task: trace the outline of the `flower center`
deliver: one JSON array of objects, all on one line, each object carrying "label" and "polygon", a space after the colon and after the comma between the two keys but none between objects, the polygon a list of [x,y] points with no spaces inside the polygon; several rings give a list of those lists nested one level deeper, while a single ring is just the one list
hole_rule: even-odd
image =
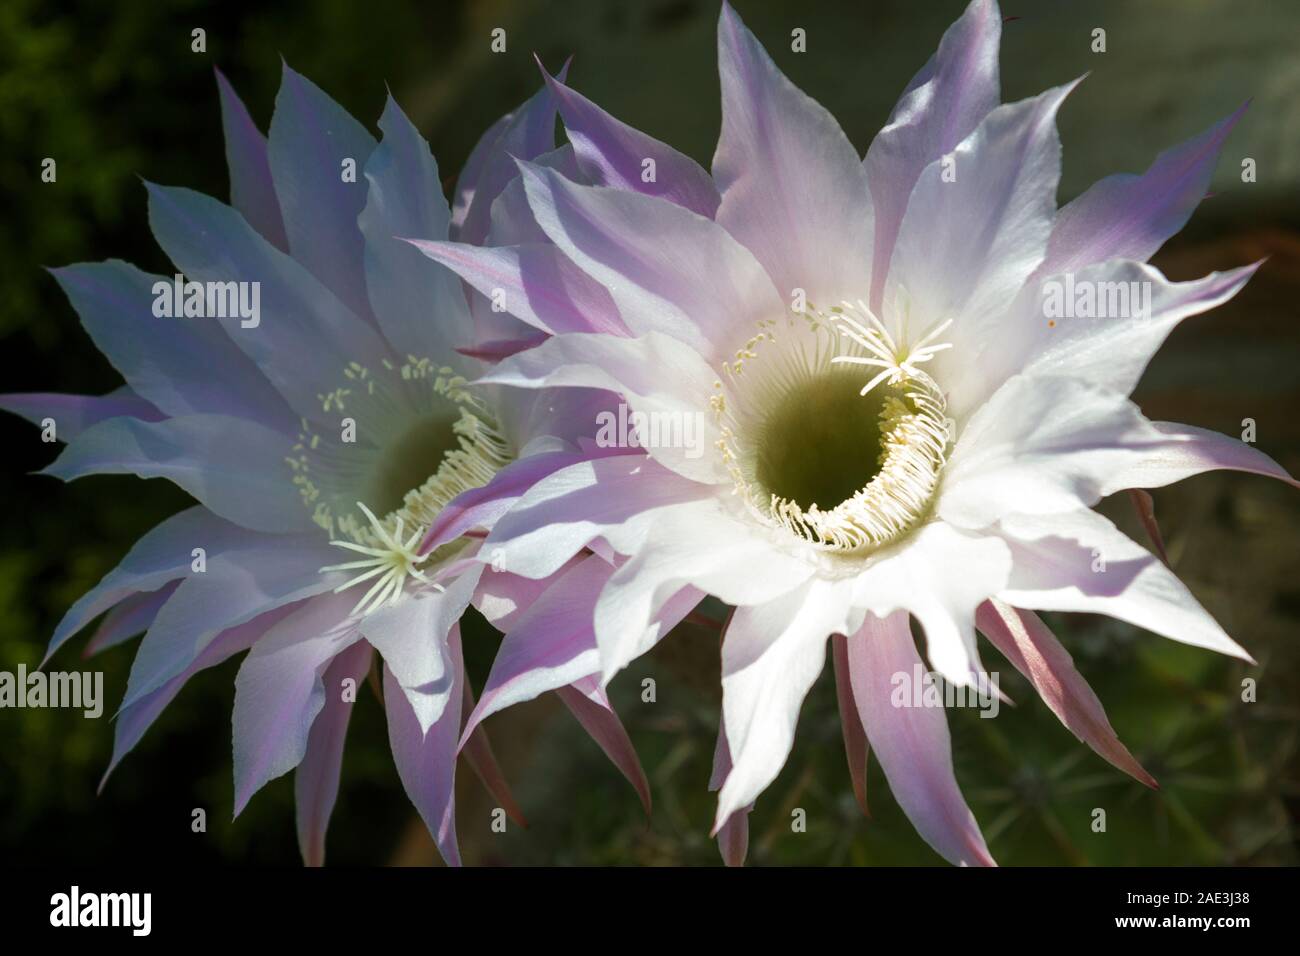
[{"label": "flower center", "polygon": [[486,484],[515,454],[487,404],[451,368],[437,368],[428,360],[411,357],[401,366],[388,364],[376,374],[354,363],[344,372],[347,384],[321,398],[324,410],[340,414],[339,435],[316,433],[305,423],[289,461],[301,494],[315,521],[332,536],[332,544],[362,557],[320,570],[357,572],[335,592],[372,582],[353,611],[367,613],[401,596],[408,577],[439,588],[425,573],[464,546],[455,541],[424,555],[418,549],[440,511],[459,493]]},{"label": "flower center", "polygon": [[[735,490],[759,519],[823,550],[857,553],[872,550],[900,537],[926,518],[952,436],[943,392],[920,366],[948,344],[935,342],[946,324],[909,345],[905,336],[906,314],[893,333],[861,303],[846,303],[827,312],[810,311],[781,322],[766,322],[724,368],[724,380],[717,382],[713,407],[723,434],[719,449],[735,482]],[[876,373],[864,378],[862,366]]]}]

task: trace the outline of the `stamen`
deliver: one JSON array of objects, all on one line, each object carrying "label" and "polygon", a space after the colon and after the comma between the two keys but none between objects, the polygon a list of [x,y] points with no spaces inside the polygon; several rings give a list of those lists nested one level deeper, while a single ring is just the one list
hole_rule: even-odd
[{"label": "stamen", "polygon": [[[425,574],[446,558],[454,543],[424,555],[417,552],[435,518],[449,502],[464,491],[487,484],[500,468],[513,461],[513,449],[487,406],[452,369],[412,356],[400,367],[386,361],[384,373],[377,376],[353,362],[343,374],[357,389],[341,388],[321,397],[323,408],[344,410],[384,436],[359,459],[355,445],[345,445],[309,432],[306,422],[290,462],[305,503],[313,512],[313,518],[333,536],[330,544],[363,557],[319,569],[323,572],[340,571],[357,572],[334,592],[373,582],[351,613],[367,614],[400,598],[409,578],[443,590]],[[373,490],[372,472],[386,462],[400,461],[402,435],[433,425],[434,439],[439,433],[454,440],[454,446],[442,453],[435,470],[419,486],[405,492],[400,504],[380,518],[362,501],[355,502],[363,521],[345,505],[360,488],[368,498]],[[430,447],[419,431],[420,448]]]},{"label": "stamen", "polygon": [[[760,323],[760,331],[739,350],[735,364],[725,362],[710,403],[721,432],[717,448],[735,483],[734,490],[762,522],[781,528],[817,548],[831,551],[860,553],[885,545],[925,520],[952,438],[943,391],[921,367],[953,344],[939,340],[953,323],[945,320],[909,345],[910,302],[901,289],[894,323],[887,325],[860,300],[822,311],[814,307],[789,317],[783,342],[778,347],[772,321]],[[808,394],[827,394],[836,366],[861,366],[875,371],[858,393],[863,397],[882,386],[889,390],[879,401],[879,468],[863,470],[861,488],[832,508],[775,494],[760,478],[758,453],[773,414],[785,404]],[[837,338],[849,348],[838,356],[826,345]],[[863,468],[860,456],[846,455],[853,468]]]}]

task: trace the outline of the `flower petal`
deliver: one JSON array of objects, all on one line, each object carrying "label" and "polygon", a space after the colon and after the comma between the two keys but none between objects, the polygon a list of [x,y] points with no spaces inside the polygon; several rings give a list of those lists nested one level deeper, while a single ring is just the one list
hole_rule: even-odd
[{"label": "flower petal", "polygon": [[645,814],[649,817],[652,809],[652,800],[648,781],[634,747],[619,717],[613,709],[605,692],[594,674],[570,685],[557,688],[557,694],[582,726],[634,788],[641,802]]},{"label": "flower petal", "polygon": [[614,538],[627,552],[634,551],[649,529],[666,511],[713,495],[711,487],[682,478],[642,455],[619,455],[589,460],[562,469],[536,483],[505,516],[498,520],[480,552],[492,556],[495,568],[532,578],[543,578],[556,572],[565,562],[600,536]]},{"label": "flower petal", "polygon": [[716,499],[667,508],[650,525],[625,533],[625,540],[607,530],[604,535],[616,552],[632,554],[603,588],[595,608],[595,626],[604,682],[655,645],[667,632],[655,612],[669,601],[685,600],[691,608],[707,593],[731,605],[763,605],[799,588],[817,572],[812,563],[773,547],[768,537],[728,514]]},{"label": "flower petal", "polygon": [[147,631],[159,611],[179,585],[179,579],[169,583],[154,591],[132,594],[108,612],[86,645],[82,656],[87,658],[124,642]]},{"label": "flower petal", "polygon": [[1300,485],[1285,469],[1266,454],[1237,439],[1204,429],[1179,423],[1153,422],[1153,427],[1168,440],[1157,444],[1145,458],[1107,477],[1100,492],[1105,496],[1124,489],[1161,487],[1195,475],[1214,470],[1231,470],[1272,477],[1296,487]]},{"label": "flower petal", "polygon": [[156,688],[132,700],[124,701],[115,719],[113,755],[99,785],[101,792],[115,768],[140,740],[152,724],[177,695],[190,678],[199,672],[217,665],[251,647],[268,629],[299,608],[298,604],[290,604],[270,611],[244,623],[223,631],[203,647],[180,671]]},{"label": "flower petal", "polygon": [[869,745],[854,698],[849,670],[847,637],[842,634],[835,634],[831,637],[833,666],[836,682],[838,709],[848,765],[855,797],[864,814],[870,817],[866,792],[866,775],[869,752]]},{"label": "flower petal", "polygon": [[327,690],[322,677],[336,656],[358,641],[357,619],[348,615],[352,604],[347,594],[322,596],[309,600],[262,635],[243,662],[237,676],[233,718],[235,800],[233,814],[237,817],[260,787],[298,766],[306,752],[312,727],[326,702]]},{"label": "flower petal", "polygon": [[201,507],[192,507],[164,520],[136,541],[121,562],[94,587],[75,602],[57,625],[43,661],[42,667],[62,645],[95,618],[133,594],[152,591],[191,574],[195,559],[193,548],[202,547],[207,555],[267,546],[270,541],[268,537],[247,531]]},{"label": "flower petal", "polygon": [[1108,720],[1100,701],[1086,681],[1075,668],[1070,655],[1036,614],[1014,608],[995,599],[981,605],[977,612],[977,627],[1033,685],[1047,706],[1075,736],[1113,765],[1149,787],[1158,788],[1157,784],[1119,740]]},{"label": "flower petal", "polygon": [[123,707],[128,706],[183,672],[221,632],[238,626],[276,608],[327,592],[340,584],[341,573],[320,574],[320,568],[335,561],[338,553],[315,535],[281,536],[263,540],[259,547],[207,555],[205,572],[189,575],[158,614],[141,643],[133,663]]},{"label": "flower petal", "polygon": [[873,216],[868,180],[857,151],[828,111],[793,85],[781,72],[727,2],[723,3],[719,24],[718,51],[722,93],[722,129],[713,162],[713,176],[722,194],[716,220],[751,251],[770,276],[783,303],[791,302],[797,288],[819,307],[838,305],[842,299],[865,296],[870,287]]},{"label": "flower petal", "polygon": [[1046,259],[1039,273],[1044,275],[1078,270],[1095,263],[1117,258],[1146,261],[1168,238],[1182,229],[1207,191],[1220,150],[1229,133],[1249,106],[1249,101],[1226,118],[1194,138],[1161,153],[1143,175],[1119,174],[1103,178],[1060,210],[1052,230]]},{"label": "flower petal", "polygon": [[974,816],[961,795],[953,770],[950,739],[945,712],[941,707],[894,706],[894,674],[910,675],[922,666],[904,613],[897,612],[885,618],[868,617],[859,631],[848,638],[848,654],[851,682],[863,725],[895,798],[924,840],[949,862],[960,865],[995,865]]},{"label": "flower petal", "polygon": [[600,665],[594,632],[593,609],[601,590],[615,570],[614,566],[597,556],[588,556],[578,561],[551,581],[544,591],[512,622],[498,650],[477,705],[469,717],[462,735],[462,744],[483,719],[511,705],[534,699],[543,693],[565,687],[599,670]]},{"label": "flower petal", "polygon": [[[752,809],[752,804],[733,813],[716,831],[716,837],[724,865],[731,867],[740,867],[744,865],[748,847],[748,817]],[[732,766],[731,757],[725,730],[725,721],[720,720],[709,790],[714,791],[720,789],[731,772]]]},{"label": "flower petal", "polygon": [[147,274],[127,263],[115,260],[102,263],[84,263],[51,270],[91,338],[126,380],[133,392],[170,415],[201,413],[226,414],[248,419],[289,434],[296,432],[296,418],[262,372],[238,348],[219,321],[205,318],[154,316],[155,285],[162,282],[170,292],[174,279]]},{"label": "flower petal", "polygon": [[[284,64],[268,138],[269,164],[283,215],[291,255],[358,316],[369,317],[362,237],[356,221],[366,202],[366,185],[360,174],[377,144],[367,130],[319,88]],[[344,176],[346,164],[350,163],[352,176]]]},{"label": "flower petal", "polygon": [[[632,414],[641,416],[650,427],[646,428],[645,451],[658,462],[682,476],[696,481],[730,485],[732,481],[718,457],[709,452],[721,436],[710,410],[717,375],[694,349],[664,334],[652,332],[634,339],[590,333],[560,334],[536,347],[503,360],[479,381],[525,388],[580,386],[620,393]],[[639,448],[631,442],[632,429],[607,408],[594,422],[597,442],[601,446]]]},{"label": "flower petal", "polygon": [[1007,585],[1011,562],[1008,546],[996,536],[970,534],[937,520],[921,527],[895,549],[884,552],[858,576],[852,603],[883,618],[897,610],[909,611],[921,624],[925,632],[927,656],[935,670],[955,686],[975,686],[984,672],[976,647],[974,620],[975,607]]},{"label": "flower petal", "polygon": [[871,303],[878,312],[885,278],[910,195],[920,175],[928,165],[953,151],[999,103],[998,54],[1002,24],[996,1],[972,0],[960,18],[947,29],[934,56],[909,84],[885,126],[874,139],[864,161],[875,211]]},{"label": "flower petal", "polygon": [[428,828],[445,862],[452,867],[461,864],[455,830],[455,792],[454,783],[462,697],[461,683],[464,677],[459,627],[454,625],[447,637],[449,689],[447,703],[440,716],[426,731],[414,711],[409,697],[388,667],[384,667],[384,698],[391,749],[403,786]]},{"label": "flower petal", "polygon": [[883,295],[887,310],[899,310],[903,289],[910,303],[909,331],[918,338],[942,321],[954,321],[948,336],[955,348],[937,356],[933,364],[935,379],[947,382],[944,370],[965,360],[962,354],[967,342],[976,346],[998,330],[1012,298],[1043,259],[1055,211],[1055,195],[1060,172],[1060,144],[1055,125],[1056,112],[1075,84],[1064,85],[1027,100],[995,108],[948,157],[931,163],[919,176],[902,221]]},{"label": "flower petal", "polygon": [[384,607],[367,615],[361,623],[361,632],[384,659],[387,673],[403,688],[422,733],[427,733],[452,703],[453,683],[456,679],[447,645],[448,637],[468,605],[482,570],[480,565],[459,576],[443,591],[428,589],[409,593],[396,604]]},{"label": "flower petal", "polygon": [[538,224],[569,259],[608,290],[627,328],[635,335],[656,332],[670,335],[713,360],[734,351],[757,331],[757,319],[778,316],[788,311],[758,260],[720,225],[661,198],[607,188],[577,185],[546,168],[524,164],[520,166],[529,203]]},{"label": "flower petal", "polygon": [[18,393],[0,394],[0,409],[16,415],[34,424],[41,425],[47,417],[55,421],[55,439],[65,442],[75,438],[88,428],[104,420],[121,416],[152,422],[161,420],[166,416],[150,403],[124,388],[103,396],[90,396],[56,393]]},{"label": "flower petal", "polygon": [[1020,375],[1012,377],[973,415],[958,439],[945,470],[937,510],[942,519],[966,528],[986,527],[1008,513],[1038,514],[1068,511],[1093,505],[1100,499],[1105,482],[1116,472],[1144,460],[1161,442],[1161,436],[1122,393],[1103,389],[1073,378]]},{"label": "flower petal", "polygon": [[187,491],[216,514],[251,530],[278,533],[301,531],[316,527],[302,502],[285,457],[290,444],[285,435],[257,423],[228,416],[203,414],[175,418],[153,423],[122,417],[104,420],[77,436],[56,460],[41,472],[69,481],[92,474],[132,474],[145,478],[165,477]]},{"label": "flower petal", "polygon": [[720,791],[714,830],[720,828],[732,815],[754,801],[779,773],[790,752],[800,708],[807,694],[824,667],[829,634],[847,629],[852,580],[832,583],[817,578],[771,602],[736,608],[725,631],[722,647],[723,718],[733,766]]},{"label": "flower petal", "polygon": [[[147,184],[150,195],[150,225],[162,248],[188,280],[204,282],[259,282],[259,323],[242,329],[239,318],[200,320],[223,323],[237,346],[257,364],[298,415],[333,429],[338,421],[324,412],[320,397],[338,388],[351,361],[375,369],[392,353],[371,326],[348,308],[296,260],[284,254],[260,236],[233,209],[194,191]],[[285,362],[284,356],[295,356],[295,362]]]},{"label": "flower petal", "polygon": [[410,244],[426,256],[455,273],[494,303],[529,325],[551,334],[570,332],[607,332],[618,335],[628,334],[606,289],[574,265],[553,246],[538,244],[486,247],[457,243],[411,240]]},{"label": "flower petal", "polygon": [[1044,516],[1017,516],[1002,521],[1002,529],[1014,561],[1009,584],[995,596],[1014,607],[1038,610],[1074,611],[1103,614],[1130,623],[1191,646],[1202,647],[1254,663],[1249,654],[1230,638],[1200,605],[1175,575],[1158,559],[1125,536],[1109,520],[1088,510],[1073,513]]},{"label": "flower petal", "polygon": [[[325,693],[323,707],[311,727],[304,755],[295,772],[295,797],[297,830],[300,849],[306,866],[324,866],[326,829],[337,797],[343,752],[355,694],[369,672],[373,656],[372,648],[364,641],[358,641],[336,656],[325,671],[322,682]],[[345,690],[343,682],[351,680],[351,687]]]},{"label": "flower petal", "polygon": [[223,73],[214,67],[219,92],[227,163],[229,171],[231,203],[260,234],[280,250],[287,252],[289,248],[280,207],[269,165],[267,141],[254,123],[245,106]]},{"label": "flower petal", "polygon": [[[456,213],[465,208],[463,219],[454,213],[453,221],[459,224],[451,238],[464,243],[482,244],[488,235],[493,204],[509,183],[518,176],[517,160],[529,161],[554,150],[556,107],[553,93],[544,83],[540,90],[516,110],[490,129],[473,151],[457,185]],[[567,65],[559,73],[562,80],[567,72]],[[472,186],[469,181],[471,172],[475,174]]]},{"label": "flower petal", "polygon": [[[662,197],[707,218],[713,218],[720,200],[717,189],[707,172],[686,155],[611,116],[594,103],[544,71],[543,75],[554,97],[580,169],[590,183]],[[653,164],[653,179],[646,180],[648,162]]]},{"label": "flower petal", "polygon": [[365,203],[357,222],[364,239],[364,261],[369,300],[381,330],[400,355],[442,357],[454,347],[472,343],[474,335],[468,303],[456,276],[427,260],[399,237],[413,236],[433,240],[446,238],[451,213],[443,194],[436,163],[425,140],[390,96],[379,124],[384,137],[365,165],[365,178],[369,185]]}]

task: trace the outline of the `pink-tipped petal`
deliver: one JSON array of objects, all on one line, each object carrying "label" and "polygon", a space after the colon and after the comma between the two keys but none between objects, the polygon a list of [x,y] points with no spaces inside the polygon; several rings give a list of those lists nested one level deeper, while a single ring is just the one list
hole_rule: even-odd
[{"label": "pink-tipped petal", "polygon": [[946,30],[935,56],[910,82],[886,124],[873,141],[864,160],[875,211],[871,300],[873,309],[878,307],[891,256],[911,192],[923,170],[931,163],[954,150],[999,103],[998,52],[1002,25],[994,0],[973,0],[959,19]]},{"label": "pink-tipped petal", "polygon": [[556,693],[582,726],[636,791],[647,817],[651,815],[652,803],[649,783],[638,756],[627,732],[595,675],[557,689]]},{"label": "pink-tipped petal", "polygon": [[838,709],[849,772],[855,797],[865,816],[870,816],[867,799],[866,774],[869,752],[869,744],[853,694],[848,658],[848,638],[842,634],[834,634],[832,638],[832,658],[836,684]]},{"label": "pink-tipped petal", "polygon": [[1280,465],[1265,453],[1238,439],[1194,426],[1165,422],[1153,422],[1154,428],[1168,440],[1161,443],[1139,462],[1109,477],[1102,490],[1107,495],[1123,489],[1161,487],[1208,471],[1221,470],[1239,471],[1274,478],[1300,489],[1300,484]]},{"label": "pink-tipped petal", "polygon": [[1015,609],[993,598],[977,610],[977,627],[1034,686],[1045,703],[1067,728],[1105,760],[1149,787],[1158,788],[1156,781],[1143,768],[1117,737],[1106,716],[1100,700],[1074,666],[1071,656],[1034,612]]},{"label": "pink-tipped petal", "polygon": [[1130,489],[1128,493],[1136,515],[1157,553],[1166,566],[1170,566],[1170,562],[1155,514],[1153,497],[1146,491],[1141,489]]},{"label": "pink-tipped petal", "polygon": [[447,639],[450,684],[447,705],[434,723],[425,731],[403,688],[386,664],[384,668],[384,701],[388,719],[389,740],[397,770],[405,791],[423,819],[445,862],[451,867],[461,864],[455,829],[455,793],[454,783],[463,694],[458,684],[465,679],[459,628],[454,626]]},{"label": "pink-tipped petal", "polygon": [[[749,833],[748,818],[754,804],[750,804],[730,814],[720,826],[716,826],[714,833],[725,867],[743,867],[747,854]],[[725,722],[720,719],[709,791],[718,791],[732,771],[732,762],[725,730]]]},{"label": "pink-tipped petal", "polygon": [[926,842],[952,864],[995,866],[974,816],[961,794],[953,770],[950,734],[942,707],[894,706],[896,674],[911,675],[924,666],[914,644],[906,613],[897,612],[884,619],[868,616],[861,630],[848,638],[848,658],[853,692],[866,733],[898,803]]},{"label": "pink-tipped petal", "polygon": [[[506,811],[509,818],[522,827],[527,827],[527,821],[513,794],[496,758],[486,728],[479,726],[470,730],[461,748],[461,754],[497,804]],[[470,683],[467,679],[463,684],[464,691],[462,704],[463,712],[470,713],[475,709],[475,699]]]},{"label": "pink-tipped petal", "polygon": [[374,651],[365,641],[358,641],[335,657],[323,675],[324,705],[312,725],[305,754],[295,773],[296,822],[300,849],[306,867],[324,866],[326,832],[338,792],[342,758],[352,709],[358,690],[370,669]]},{"label": "pink-tipped petal", "polygon": [[159,611],[179,585],[180,581],[173,581],[155,591],[134,594],[109,611],[83,650],[83,656],[88,658],[146,631]]}]

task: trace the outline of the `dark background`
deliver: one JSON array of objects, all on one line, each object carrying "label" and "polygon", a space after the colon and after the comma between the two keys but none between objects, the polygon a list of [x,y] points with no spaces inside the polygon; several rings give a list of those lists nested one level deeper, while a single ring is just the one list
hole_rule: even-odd
[{"label": "dark background", "polygon": [[[449,181],[483,128],[537,88],[533,51],[552,67],[575,54],[570,82],[619,117],[709,163],[718,127],[714,0],[393,2],[100,4],[8,0],[0,6],[0,357],[3,391],[107,392],[121,382],[90,342],[44,266],[119,257],[165,275],[172,270],[149,236],[141,178],[228,195],[213,65],[223,69],[265,129],[284,58],[373,128],[388,86],[427,137]],[[991,721],[951,711],[957,775],[998,859],[1005,864],[1295,863],[1300,784],[1296,761],[1300,692],[1295,645],[1300,603],[1295,541],[1300,497],[1267,479],[1220,473],[1154,492],[1174,567],[1204,604],[1261,663],[1256,669],[1098,618],[1052,619],[1125,741],[1164,786],[1153,794],[1114,770],[1073,739],[1006,665],[1002,686],[1020,705]],[[1184,323],[1155,361],[1135,397],[1148,414],[1239,434],[1243,417],[1257,420],[1258,445],[1294,472],[1300,469],[1300,151],[1300,3],[1222,0],[1078,3],[1007,0],[1002,62],[1005,101],[1093,72],[1062,111],[1063,203],[1103,174],[1144,169],[1159,150],[1194,135],[1252,96],[1253,106],[1227,143],[1210,199],[1154,262],[1182,280],[1269,257],[1251,285],[1227,307]],[[231,824],[230,706],[236,661],[198,676],[96,797],[133,648],[123,645],[102,655],[108,713],[96,722],[67,711],[0,711],[0,863],[296,863],[291,780],[275,781]],[[461,844],[470,863],[716,863],[706,789],[719,705],[717,635],[687,626],[613,685],[651,781],[657,808],[647,825],[629,788],[554,700],[525,704],[487,723],[531,827],[491,834],[489,800],[469,773],[461,774]],[[164,482],[100,476],[68,485],[30,474],[55,456],[27,423],[1,417],[0,670],[35,665],[60,615],[152,525],[185,504],[185,495]],[[963,3],[737,1],[737,8],[789,76],[836,115],[861,151]],[[845,769],[829,672],[806,702],[793,755],[752,816],[751,863],[939,863],[902,818],[875,763],[870,772],[871,821],[855,808]],[[395,777],[378,702],[366,695],[354,716],[328,849],[331,863],[430,862],[435,854]],[[477,626],[466,643],[475,683],[485,677],[495,640]],[[82,639],[60,651],[54,668],[79,669]],[[658,702],[642,704],[637,691],[642,677],[657,678]],[[509,34],[506,54],[489,52],[489,32],[500,25]],[[1258,703],[1240,702],[1244,676],[1258,679]],[[57,159],[58,183],[40,183],[40,161]],[[808,53],[790,52],[792,28],[808,30]],[[1108,833],[1090,832],[1093,807],[1107,809]],[[208,833],[190,832],[193,808],[208,810]],[[207,53],[190,52],[192,28],[207,29]],[[1092,28],[1107,29],[1107,53],[1090,51]],[[1240,161],[1255,158],[1258,182],[1240,182]],[[790,832],[792,809],[807,810],[807,833]],[[1122,500],[1106,510],[1136,535]]]}]

